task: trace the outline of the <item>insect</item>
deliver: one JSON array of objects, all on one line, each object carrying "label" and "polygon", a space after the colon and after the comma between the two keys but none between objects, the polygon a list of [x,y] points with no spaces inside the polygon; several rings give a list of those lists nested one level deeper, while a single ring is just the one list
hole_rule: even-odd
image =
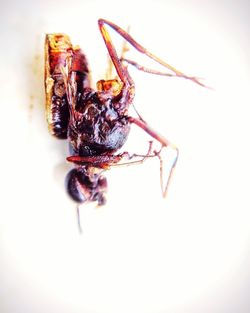
[{"label": "insect", "polygon": [[[181,77],[192,81],[200,85],[205,86],[195,77],[190,77],[179,71],[150,52],[132,38],[130,34],[113,23],[103,19],[99,19],[98,24],[101,34],[118,77],[117,79],[101,80],[97,82],[97,89],[91,88],[88,62],[86,56],[78,46],[74,47],[66,34],[47,34],[45,42],[45,76],[46,110],[47,119],[50,133],[60,139],[68,139],[70,147],[70,155],[66,159],[74,164],[74,168],[68,173],[65,182],[68,193],[72,199],[78,203],[95,202],[99,205],[106,204],[107,180],[103,174],[105,170],[120,164],[142,163],[146,158],[158,157],[162,165],[161,153],[162,149],[169,146],[176,150],[176,155],[166,185],[163,187],[162,166],[160,166],[162,192],[165,197],[169,182],[178,158],[178,149],[169,141],[150,127],[136,110],[138,117],[132,117],[129,113],[135,94],[135,84],[129,73],[128,68],[131,65],[142,71],[159,75]],[[111,28],[124,38],[130,45],[142,53],[168,69],[170,73],[165,73],[146,68],[131,60],[119,57],[110,37],[107,26]],[[126,141],[132,124],[140,128],[161,144],[161,150],[155,151],[152,147],[154,141],[150,142],[147,153],[143,155],[124,152],[118,153]]]}]

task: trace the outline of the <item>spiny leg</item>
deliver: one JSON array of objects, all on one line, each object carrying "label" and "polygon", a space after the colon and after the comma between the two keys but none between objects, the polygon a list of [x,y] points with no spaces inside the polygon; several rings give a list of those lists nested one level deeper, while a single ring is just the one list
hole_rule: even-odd
[{"label": "spiny leg", "polygon": [[[104,25],[104,23],[108,25],[118,33],[125,39],[137,50],[141,53],[147,55],[147,56],[163,66],[174,72],[176,76],[179,76],[190,80],[204,87],[207,87],[202,83],[200,82],[198,78],[194,77],[191,77],[178,70],[166,62],[162,60],[150,52],[136,41],[124,30],[115,24],[107,20],[103,19],[99,19],[98,22],[100,29],[104,38],[104,35],[107,39],[107,41],[106,45],[109,51],[108,43],[111,42],[110,37]],[[117,71],[120,79],[122,75],[119,74],[118,69]],[[112,55],[110,51],[111,59]],[[121,63],[119,59],[118,66],[120,62]],[[114,56],[113,56],[114,59],[116,57]],[[116,66],[114,62],[115,68]]]},{"label": "spiny leg", "polygon": [[[147,124],[144,120],[132,117],[128,117],[129,123],[133,123],[142,129],[155,139],[160,143],[161,143],[162,147],[159,152],[154,152],[157,157],[158,155],[158,157],[160,161],[160,176],[161,186],[163,197],[166,197],[169,184],[173,174],[173,172],[177,162],[179,154],[179,151],[177,147],[164,137],[158,133]],[[173,163],[171,167],[169,175],[165,187],[163,184],[163,162],[161,156],[161,152],[163,147],[170,147],[176,151],[176,155]]]}]

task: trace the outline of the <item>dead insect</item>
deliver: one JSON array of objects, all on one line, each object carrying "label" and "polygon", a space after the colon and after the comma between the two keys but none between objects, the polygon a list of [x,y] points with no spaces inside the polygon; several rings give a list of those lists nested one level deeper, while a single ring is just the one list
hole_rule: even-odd
[{"label": "dead insect", "polygon": [[[190,77],[177,70],[151,53],[133,39],[130,34],[111,22],[100,18],[98,24],[110,57],[118,75],[119,79],[101,80],[97,82],[97,90],[91,88],[90,83],[88,63],[84,54],[79,47],[73,47],[69,37],[64,34],[47,34],[45,44],[45,76],[46,108],[47,120],[51,134],[59,138],[69,140],[71,155],[66,159],[76,166],[69,172],[66,178],[66,188],[72,199],[79,203],[96,201],[100,205],[105,204],[105,194],[107,190],[107,181],[103,175],[104,171],[115,165],[122,164],[139,163],[150,157],[156,157],[160,158],[161,184],[163,196],[166,195],[168,184],[178,157],[178,149],[166,139],[151,128],[137,112],[138,117],[133,117],[129,115],[128,111],[133,101],[135,93],[135,85],[127,69],[129,64],[145,72],[159,75],[179,77],[191,80],[199,85],[204,86],[196,77]],[[136,49],[172,72],[164,73],[146,68],[133,61],[118,56],[105,25],[111,27]],[[135,154],[131,155],[127,152],[115,154],[124,144],[128,137],[131,124],[135,124],[147,133],[161,144],[161,148],[158,152],[152,149],[152,142],[150,142],[148,152],[144,155]],[[172,147],[177,152],[166,185],[163,187],[161,149],[168,146]]]}]

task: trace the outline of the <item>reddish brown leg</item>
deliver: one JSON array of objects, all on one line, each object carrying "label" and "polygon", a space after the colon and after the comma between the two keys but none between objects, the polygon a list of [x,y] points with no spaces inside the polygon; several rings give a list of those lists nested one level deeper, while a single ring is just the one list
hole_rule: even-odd
[{"label": "reddish brown leg", "polygon": [[118,75],[122,82],[126,85],[134,86],[134,83],[127,70],[127,69],[122,63],[119,58],[112,42],[109,34],[105,26],[103,25],[106,23],[105,20],[99,19],[98,22],[99,28],[109,53],[111,59],[114,65]]},{"label": "reddish brown leg", "polygon": [[119,162],[125,155],[124,154],[121,154],[117,155],[109,155],[89,156],[84,157],[80,156],[71,156],[67,157],[67,161],[71,162],[78,165],[83,165],[87,166],[87,165],[98,168],[105,169],[109,168],[110,166]]},{"label": "reddish brown leg", "polygon": [[[157,155],[154,153],[152,153],[152,141],[149,142],[149,147],[148,151],[146,155],[136,154],[132,154],[131,156],[128,152],[124,152],[120,154],[115,155],[111,154],[111,155],[89,156],[85,157],[79,156],[71,156],[67,157],[67,161],[71,162],[77,165],[86,166],[88,165],[94,167],[103,169],[107,169],[112,166],[118,166],[125,165],[138,164],[144,162],[147,158],[151,157],[155,157]],[[122,160],[127,160],[130,162],[122,163],[118,163]],[[134,161],[130,161],[135,158],[139,158],[141,159]]]},{"label": "reddish brown leg", "polygon": [[137,50],[141,53],[147,55],[147,56],[163,66],[168,69],[175,73],[176,76],[182,77],[190,80],[204,87],[207,87],[202,83],[195,77],[191,77],[178,70],[169,64],[159,58],[150,52],[145,48],[137,42],[124,30],[115,24],[107,20],[103,19],[99,19],[98,21],[99,27],[110,55],[113,62],[115,66],[119,76],[124,83],[124,76],[125,78],[127,74],[123,73],[128,71],[123,71],[124,67],[118,59],[117,53],[115,52],[114,54],[114,49],[109,34],[106,29],[104,25],[105,24],[109,25],[112,28],[118,33],[126,40]]},{"label": "reddish brown leg", "polygon": [[[121,58],[119,59],[123,62],[125,62],[133,66],[137,69],[146,73],[163,76],[170,77],[185,78],[190,80],[195,79],[201,79],[203,78],[197,77],[185,77],[174,74],[169,73],[165,72],[159,71],[152,69],[146,67],[141,65],[134,61],[126,58]],[[209,87],[204,85],[204,87],[209,88],[211,87]]]},{"label": "reddish brown leg", "polygon": [[169,183],[173,174],[174,169],[178,159],[179,153],[179,152],[178,148],[164,137],[151,128],[144,120],[138,119],[136,118],[130,117],[128,118],[130,122],[135,124],[146,132],[152,137],[161,143],[162,147],[170,147],[176,151],[176,156],[173,163],[165,186],[163,186],[163,162],[160,154],[162,149],[161,148],[159,152],[155,152],[155,155],[157,155],[160,161],[160,178],[162,191],[163,197],[165,197],[168,189]]},{"label": "reddish brown leg", "polygon": [[177,74],[166,73],[159,71],[151,69],[141,65],[134,61],[126,58],[121,58],[120,60],[123,62],[125,62],[133,66],[137,69],[146,73],[157,75],[165,76],[170,77],[179,77],[183,78],[183,77],[175,75]]},{"label": "reddish brown leg", "polygon": [[[152,152],[153,141],[149,141],[149,147],[148,152],[144,155],[139,154],[135,154],[135,153],[131,155],[127,152],[122,153],[124,160],[125,158],[129,161],[127,162],[115,164],[112,164],[112,166],[126,166],[131,165],[142,164],[145,160],[149,158],[155,157],[158,155],[154,152]],[[135,158],[140,158],[139,160],[131,161],[131,160]]]},{"label": "reddish brown leg", "polygon": [[[108,55],[108,64],[105,77],[106,80],[110,80],[113,79],[114,75],[113,74],[113,68],[114,66],[109,54]],[[125,59],[125,55],[129,50],[128,46],[128,42],[124,39],[121,50],[119,60],[120,58],[120,62],[121,61]],[[128,26],[127,31],[129,33],[130,26],[129,28]],[[124,66],[127,68],[127,65]]]}]

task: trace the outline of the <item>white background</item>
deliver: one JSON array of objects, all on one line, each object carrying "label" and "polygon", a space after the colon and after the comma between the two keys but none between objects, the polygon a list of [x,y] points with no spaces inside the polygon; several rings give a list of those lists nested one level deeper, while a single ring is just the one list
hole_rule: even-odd
[{"label": "white background", "polygon": [[[250,312],[249,292],[250,288],[250,216],[249,185],[250,181],[249,116],[249,77],[250,73],[249,54],[249,1],[83,1],[1,1],[0,35],[1,39],[0,77],[1,103],[1,143],[0,266],[0,313],[24,312],[29,313],[57,312],[86,313],[189,313],[208,312],[219,313]],[[43,71],[43,50],[44,34],[48,32],[65,32],[71,35],[73,42],[81,45],[88,56],[94,81],[103,77],[106,69],[107,53],[97,26],[98,17],[107,18],[124,28],[131,26],[131,34],[151,51],[187,74],[201,76],[214,90],[205,89],[185,80],[152,76],[130,69],[136,84],[136,107],[147,121],[179,147],[180,157],[166,200],[161,199],[159,183],[159,165],[157,161],[148,162],[143,165],[114,169],[108,172],[109,185],[108,202],[105,207],[83,206],[81,212],[83,235],[79,234],[76,221],[75,204],[68,199],[64,189],[64,178],[70,166],[66,164],[67,144],[51,137],[47,130],[44,108]],[[146,151],[148,138],[133,127],[129,141],[125,148],[132,152]],[[131,48],[128,56],[144,64],[148,61]],[[115,45],[120,49],[122,41],[118,40]]]}]

